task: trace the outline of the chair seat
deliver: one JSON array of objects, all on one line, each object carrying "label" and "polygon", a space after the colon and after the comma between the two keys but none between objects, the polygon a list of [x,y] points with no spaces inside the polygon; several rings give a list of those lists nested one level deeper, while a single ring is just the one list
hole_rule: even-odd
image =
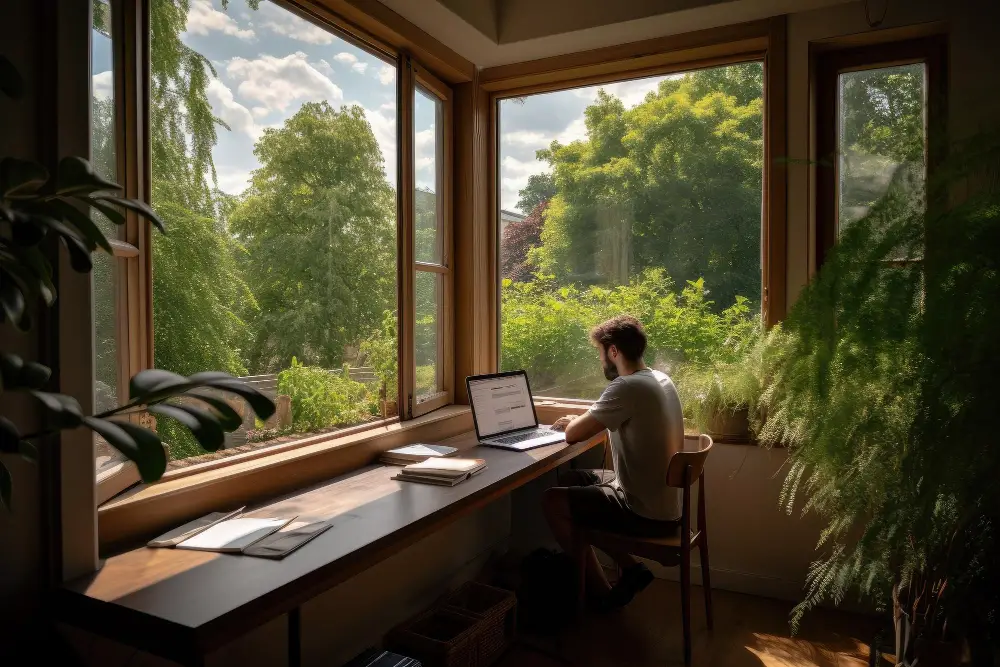
[{"label": "chair seat", "polygon": [[[631,554],[656,561],[666,566],[672,566],[678,564],[683,544],[679,530],[673,535],[661,537],[640,537],[598,530],[589,530],[584,532],[582,536],[587,543],[599,549],[603,546],[625,551]],[[691,531],[689,549],[697,545],[701,531]]]}]

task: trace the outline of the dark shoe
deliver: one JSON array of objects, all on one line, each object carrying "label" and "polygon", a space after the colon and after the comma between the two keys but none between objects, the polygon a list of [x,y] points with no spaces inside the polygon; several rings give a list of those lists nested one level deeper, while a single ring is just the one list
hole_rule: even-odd
[{"label": "dark shoe", "polygon": [[622,575],[619,580],[608,593],[602,596],[597,605],[598,612],[607,613],[623,607],[630,603],[636,594],[644,589],[652,582],[654,575],[644,564],[639,563],[623,571]]}]

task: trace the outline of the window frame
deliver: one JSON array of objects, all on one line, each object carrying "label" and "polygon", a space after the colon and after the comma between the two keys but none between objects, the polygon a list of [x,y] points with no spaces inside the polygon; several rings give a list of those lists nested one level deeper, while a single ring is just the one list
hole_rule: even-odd
[{"label": "window frame", "polygon": [[[849,47],[834,47],[816,50],[811,55],[814,106],[813,110],[815,181],[815,232],[813,242],[816,269],[822,266],[827,256],[836,243],[839,225],[839,187],[838,132],[839,105],[838,82],[840,74],[918,63],[925,64],[925,178],[929,179],[936,166],[940,164],[946,150],[947,39],[944,34]],[[905,264],[923,260],[906,260]]]},{"label": "window frame", "polygon": [[[637,42],[523,63],[489,68],[482,72],[481,79],[489,101],[489,213],[494,285],[489,315],[495,334],[491,373],[499,369],[501,348],[499,202],[500,196],[500,132],[499,101],[514,97],[638,79],[748,62],[762,62],[764,83],[761,237],[761,315],[767,327],[780,322],[786,314],[786,294],[787,160],[782,158],[787,155],[787,18],[780,17]],[[580,400],[546,396],[536,398],[563,403]]]},{"label": "window frame", "polygon": [[[452,403],[454,397],[451,241],[452,235],[452,84],[468,80],[474,70],[473,65],[425,34],[418,39],[410,34],[412,26],[397,16],[369,16],[345,6],[335,11],[313,0],[271,0],[274,4],[397,67],[397,242],[397,317],[399,345],[398,415],[347,429],[349,434],[385,427],[397,421],[405,421]],[[407,336],[412,342],[413,314],[413,279],[418,269],[413,260],[414,209],[412,193],[406,193],[405,183],[413,183],[413,98],[416,85],[443,101],[445,121],[442,131],[445,157],[438,169],[443,187],[443,265],[428,268],[446,276],[438,340],[443,390],[411,410],[415,376],[413,370],[405,371],[414,354],[402,355]],[[149,203],[151,194],[150,107],[150,0],[108,0],[111,7],[116,155],[119,181],[126,196]],[[133,211],[126,211],[126,223],[111,242],[116,260],[116,303],[119,400],[128,400],[128,378],[154,365],[152,242],[155,231]],[[226,466],[225,458],[166,472],[162,482]],[[307,435],[293,443],[282,443],[279,451],[338,438],[344,434],[340,431],[327,434]],[[439,72],[448,82],[411,59],[411,51],[441,66]],[[256,454],[266,457],[267,449]],[[107,480],[99,476],[98,485]],[[404,75],[411,67],[414,74]]]}]

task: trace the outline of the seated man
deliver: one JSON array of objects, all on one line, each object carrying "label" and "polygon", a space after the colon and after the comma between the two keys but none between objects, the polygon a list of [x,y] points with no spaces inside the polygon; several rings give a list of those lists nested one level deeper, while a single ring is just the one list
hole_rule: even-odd
[{"label": "seated man", "polygon": [[[683,448],[683,416],[676,388],[668,376],[645,365],[643,355],[646,345],[646,336],[639,321],[629,316],[618,316],[596,327],[591,333],[591,340],[598,349],[604,375],[611,383],[587,412],[578,417],[562,417],[552,427],[565,429],[567,443],[579,442],[593,436],[605,428],[611,430],[611,445],[614,471],[571,470],[560,478],[567,486],[547,489],[544,499],[544,513],[555,537],[566,553],[574,554],[578,528],[596,529],[639,536],[657,536],[673,534],[678,528],[680,515],[680,491],[666,486],[666,474],[670,457]],[[587,586],[602,609],[622,607],[653,580],[652,573],[628,553],[608,553],[622,567],[622,576],[614,588],[610,587],[592,547],[587,546]]]}]

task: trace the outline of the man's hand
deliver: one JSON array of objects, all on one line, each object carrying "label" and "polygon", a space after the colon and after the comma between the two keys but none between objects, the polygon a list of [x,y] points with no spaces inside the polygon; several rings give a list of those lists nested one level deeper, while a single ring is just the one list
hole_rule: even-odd
[{"label": "man's hand", "polygon": [[560,418],[553,423],[550,428],[554,431],[564,431],[568,425],[574,418],[571,414]]}]

